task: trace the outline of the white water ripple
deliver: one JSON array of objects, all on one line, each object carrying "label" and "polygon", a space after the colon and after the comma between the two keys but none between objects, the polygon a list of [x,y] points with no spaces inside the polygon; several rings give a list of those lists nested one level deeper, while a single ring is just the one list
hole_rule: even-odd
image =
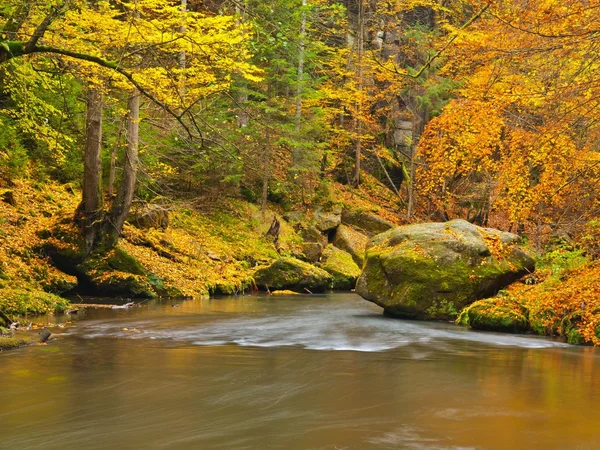
[{"label": "white water ripple", "polygon": [[[351,295],[341,301],[333,296],[312,300],[279,299],[273,302],[262,302],[258,312],[243,311],[225,314],[207,314],[204,310],[178,316],[129,317],[104,321],[81,321],[75,334],[85,338],[111,337],[133,339],[154,339],[190,345],[209,346],[235,344],[242,346],[271,347],[296,346],[314,350],[328,350],[378,352],[414,344],[439,350],[440,346],[469,341],[495,346],[509,346],[527,348],[541,348],[567,346],[562,343],[536,337],[469,331],[450,324],[408,321],[384,317],[378,308]],[[224,299],[220,302],[261,302],[261,297],[248,297],[243,300]],[[416,356],[423,358],[422,352]]]}]

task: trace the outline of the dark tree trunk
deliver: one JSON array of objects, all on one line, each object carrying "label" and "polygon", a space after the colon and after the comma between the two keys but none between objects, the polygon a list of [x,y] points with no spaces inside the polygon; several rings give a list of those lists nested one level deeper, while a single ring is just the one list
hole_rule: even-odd
[{"label": "dark tree trunk", "polygon": [[135,89],[129,98],[128,103],[127,134],[127,145],[123,173],[123,179],[116,197],[113,203],[107,225],[107,236],[109,240],[108,245],[115,245],[119,237],[133,201],[137,176],[139,139],[139,119],[140,97],[139,91]]},{"label": "dark tree trunk", "polygon": [[86,141],[84,160],[83,198],[79,210],[82,227],[88,253],[94,245],[103,220],[103,201],[101,189],[101,158],[103,94],[98,88],[89,88],[87,95]]}]

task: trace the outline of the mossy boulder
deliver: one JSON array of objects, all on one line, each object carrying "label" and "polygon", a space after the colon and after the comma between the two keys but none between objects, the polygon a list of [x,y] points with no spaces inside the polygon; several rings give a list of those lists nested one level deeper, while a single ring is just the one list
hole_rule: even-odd
[{"label": "mossy boulder", "polygon": [[389,230],[395,227],[394,224],[374,214],[358,209],[343,209],[341,217],[341,223],[359,229],[369,236],[371,237]]},{"label": "mossy boulder", "polygon": [[6,336],[0,336],[0,351],[15,349],[23,346],[28,344],[25,340],[18,338]]},{"label": "mossy boulder", "polygon": [[82,282],[83,287],[95,295],[108,296],[120,296],[146,298],[156,297],[156,293],[148,279],[147,272],[144,268],[136,259],[118,246],[107,253],[92,254],[74,268],[77,276]]},{"label": "mossy boulder", "polygon": [[166,208],[158,206],[149,206],[141,208],[137,208],[130,213],[127,218],[127,221],[134,226],[141,229],[147,230],[151,228],[163,229],[164,230],[168,228],[169,224],[169,213]]},{"label": "mossy boulder", "polygon": [[369,240],[368,236],[345,225],[340,225],[336,230],[335,234],[332,241],[333,245],[338,248],[345,251],[351,255],[356,264],[360,267],[362,267],[364,260],[365,249]]},{"label": "mossy boulder", "polygon": [[44,291],[55,294],[63,294],[73,290],[78,284],[77,277],[63,273],[51,267],[46,277],[39,281]]},{"label": "mossy boulder", "polygon": [[329,288],[332,282],[332,276],[324,270],[305,262],[294,258],[282,257],[274,262],[268,267],[257,270],[254,276],[257,285],[262,288],[266,288],[276,290],[290,290],[301,292],[307,289],[313,292],[321,292]]},{"label": "mossy boulder", "polygon": [[320,231],[326,233],[337,228],[341,223],[341,209],[340,209],[330,211],[318,210],[314,212],[312,218],[314,222],[314,226]]},{"label": "mossy boulder", "polygon": [[457,320],[458,324],[478,330],[506,332],[511,333],[524,333],[530,330],[528,309],[514,299],[506,297],[498,297],[496,298],[486,299],[477,301],[465,308],[460,314]]},{"label": "mossy boulder", "polygon": [[60,313],[65,311],[69,305],[69,301],[56,295],[38,290],[4,288],[0,290],[0,310],[14,319],[14,316],[19,315],[45,314],[50,313]]},{"label": "mossy boulder", "polygon": [[333,279],[332,284],[332,288],[338,290],[349,290],[354,288],[356,281],[361,274],[361,270],[352,258],[350,254],[329,244],[324,251],[319,266],[326,271],[331,274]]},{"label": "mossy boulder", "polygon": [[320,260],[323,251],[327,244],[327,237],[318,229],[314,225],[301,230],[300,235],[304,241],[301,246],[304,260],[311,263],[315,263]]},{"label": "mossy boulder", "polygon": [[418,319],[455,319],[459,310],[476,300],[493,296],[501,289],[524,275],[535,270],[534,260],[518,246],[519,236],[497,230],[482,228],[463,220],[454,220],[446,223],[432,223],[402,226],[376,236],[368,244],[363,272],[357,281],[356,292],[364,298],[383,307],[387,315]]}]

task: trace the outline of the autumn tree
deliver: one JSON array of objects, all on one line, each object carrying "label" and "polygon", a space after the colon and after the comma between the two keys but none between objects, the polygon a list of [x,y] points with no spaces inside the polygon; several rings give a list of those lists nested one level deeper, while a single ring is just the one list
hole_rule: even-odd
[{"label": "autumn tree", "polygon": [[[182,11],[180,4],[143,0],[132,2],[98,2],[92,5],[82,2],[59,2],[48,6],[32,5],[25,12],[17,3],[8,9],[0,51],[0,60],[5,64],[17,58],[27,56],[30,62],[71,66],[90,85],[88,97],[86,160],[82,207],[84,228],[89,249],[99,246],[113,246],[119,235],[131,204],[136,182],[137,140],[139,97],[138,91],[160,108],[169,120],[177,122],[185,131],[189,142],[202,138],[197,122],[197,106],[201,99],[228,88],[232,71],[256,80],[254,69],[246,62],[248,54],[244,46],[244,34],[232,16],[206,16],[197,12]],[[99,152],[101,147],[102,125],[101,106],[107,80],[117,88],[131,90],[127,85],[133,85],[135,89],[128,101],[128,147],[121,189],[104,214],[99,171]],[[185,83],[185,96],[180,88]]]},{"label": "autumn tree", "polygon": [[477,6],[488,9],[468,32],[461,33],[448,51],[449,61],[443,71],[460,82],[456,99],[427,128],[420,149],[426,164],[420,172],[421,179],[420,190],[444,216],[473,218],[493,215],[489,224],[530,230],[536,237],[539,246],[547,233],[559,229],[573,231],[598,213],[598,118],[599,94],[596,74],[598,70],[597,32],[600,22],[598,10],[585,1],[565,2],[547,0],[538,2],[495,2],[489,5],[482,3]]}]

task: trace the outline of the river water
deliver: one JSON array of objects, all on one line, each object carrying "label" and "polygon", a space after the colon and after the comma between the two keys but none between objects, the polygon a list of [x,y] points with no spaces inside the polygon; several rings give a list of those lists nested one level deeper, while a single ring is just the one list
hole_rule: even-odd
[{"label": "river water", "polygon": [[18,449],[376,449],[600,449],[600,353],[593,348],[573,347],[544,338],[472,332],[447,324],[403,321],[384,317],[379,308],[351,294],[282,297],[254,296],[206,300],[155,302],[131,310],[93,311],[78,316],[64,328],[53,328],[58,337],[48,345],[0,353],[0,449]]}]

